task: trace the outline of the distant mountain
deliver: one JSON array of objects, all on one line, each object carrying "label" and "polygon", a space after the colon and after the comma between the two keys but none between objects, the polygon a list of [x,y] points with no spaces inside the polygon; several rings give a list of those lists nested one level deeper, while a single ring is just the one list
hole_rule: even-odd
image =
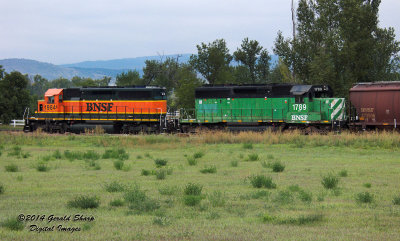
[{"label": "distant mountain", "polygon": [[104,77],[105,76],[109,76],[114,78],[120,73],[128,70],[126,69],[117,70],[111,69],[102,69],[98,68],[94,69],[69,67],[58,66],[53,64],[41,62],[33,60],[25,59],[5,59],[0,61],[0,65],[2,65],[6,72],[18,71],[24,74],[27,74],[31,77],[37,74],[42,76],[47,79],[51,80],[62,77],[65,78],[70,79],[75,76],[95,78],[95,79]]},{"label": "distant mountain", "polygon": [[[168,57],[175,58],[179,55],[167,55],[163,56],[149,56],[133,58],[119,59],[109,60],[87,61],[77,63],[60,65],[66,67],[90,68],[95,68],[112,69],[116,70],[127,69],[135,69],[140,72],[145,66],[145,60],[159,60],[162,58],[164,61]],[[189,61],[191,54],[181,54],[178,59],[181,64]]]},{"label": "distant mountain", "polygon": [[[76,63],[60,65],[55,65],[50,63],[40,62],[35,60],[23,59],[6,59],[0,60],[0,65],[4,68],[6,72],[18,71],[24,74],[27,74],[31,77],[38,74],[49,80],[51,80],[62,77],[65,78],[70,79],[76,76],[97,79],[108,76],[115,80],[116,76],[121,73],[130,70],[136,70],[142,75],[146,60],[160,60],[160,56],[147,56],[143,57],[110,60],[92,61],[88,61]],[[179,62],[182,63],[188,62],[191,54],[183,54],[179,56]],[[275,55],[271,55],[271,66],[274,67],[279,58]],[[163,57],[164,61],[168,57],[176,58],[177,55],[167,55]],[[233,62],[232,65],[237,65],[237,62]]]}]

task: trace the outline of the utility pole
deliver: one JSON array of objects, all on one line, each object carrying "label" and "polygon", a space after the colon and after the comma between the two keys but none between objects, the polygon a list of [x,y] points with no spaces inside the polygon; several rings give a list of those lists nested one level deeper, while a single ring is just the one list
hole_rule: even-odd
[{"label": "utility pole", "polygon": [[[296,30],[295,15],[294,4],[294,0],[292,0],[291,3],[292,20],[293,36],[293,43],[295,42],[296,38]],[[295,62],[294,64],[295,58],[293,58],[293,64],[292,75],[293,81],[297,82],[296,81],[295,70]],[[292,51],[294,50],[292,44]]]}]

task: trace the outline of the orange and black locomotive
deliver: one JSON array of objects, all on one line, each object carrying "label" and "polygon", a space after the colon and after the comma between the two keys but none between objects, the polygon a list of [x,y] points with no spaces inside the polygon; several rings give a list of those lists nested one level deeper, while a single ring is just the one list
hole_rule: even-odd
[{"label": "orange and black locomotive", "polygon": [[98,126],[111,133],[120,133],[159,132],[166,128],[167,101],[166,99],[165,88],[149,86],[136,86],[132,87],[91,87],[56,89],[50,89],[45,93],[44,100],[38,101],[38,109],[33,117],[28,118],[26,121],[25,131],[33,131],[41,127],[44,131],[52,133],[56,132],[63,133],[67,131],[76,133],[83,132],[87,129],[92,129]]}]

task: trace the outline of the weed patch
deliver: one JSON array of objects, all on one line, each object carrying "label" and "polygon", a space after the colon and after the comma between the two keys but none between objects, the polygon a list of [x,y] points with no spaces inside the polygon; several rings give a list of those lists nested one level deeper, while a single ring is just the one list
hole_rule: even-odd
[{"label": "weed patch", "polygon": [[140,190],[139,186],[135,186],[135,187],[125,193],[124,198],[130,209],[135,211],[136,213],[140,213],[153,211],[161,207],[160,206],[160,205],[156,200],[149,198],[143,190]]},{"label": "weed patch", "polygon": [[364,203],[372,203],[374,199],[374,196],[368,192],[362,192],[357,194],[355,200],[356,198],[356,202],[361,204]]},{"label": "weed patch", "polygon": [[276,188],[276,184],[274,183],[273,182],[271,177],[267,177],[264,175],[254,175],[249,177],[251,185],[255,188],[260,188],[264,187],[269,189],[273,189]]},{"label": "weed patch", "polygon": [[99,207],[100,203],[100,201],[98,197],[96,196],[87,196],[83,195],[77,197],[72,200],[68,201],[67,206],[67,207],[72,208],[89,209],[93,209]]},{"label": "weed patch", "polygon": [[18,166],[15,164],[12,164],[5,166],[5,171],[8,172],[18,172],[19,170]]},{"label": "weed patch", "polygon": [[120,183],[116,181],[112,181],[114,182],[106,183],[104,185],[104,189],[108,192],[122,192],[126,190],[126,185]]},{"label": "weed patch", "polygon": [[9,218],[1,223],[1,226],[10,230],[14,231],[18,231],[23,230],[25,226],[23,222],[18,220],[17,218]]},{"label": "weed patch", "polygon": [[157,168],[159,168],[163,166],[166,166],[168,162],[166,159],[155,159],[154,161]]},{"label": "weed patch", "polygon": [[273,172],[283,172],[285,168],[285,165],[283,164],[279,161],[276,161],[272,163],[271,167]]},{"label": "weed patch", "polygon": [[217,169],[215,165],[209,165],[211,166],[206,166],[202,169],[199,171],[204,174],[211,173],[216,173],[217,171]]},{"label": "weed patch", "polygon": [[339,182],[339,178],[333,174],[331,173],[329,173],[329,174],[323,177],[321,183],[322,184],[324,188],[329,189],[335,189],[337,186]]}]

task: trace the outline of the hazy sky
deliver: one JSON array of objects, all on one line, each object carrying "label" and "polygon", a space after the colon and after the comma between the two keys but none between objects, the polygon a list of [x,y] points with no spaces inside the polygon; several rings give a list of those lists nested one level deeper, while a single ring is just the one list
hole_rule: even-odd
[{"label": "hazy sky", "polygon": [[[289,36],[291,32],[291,25],[290,0],[165,0],[114,0],[110,1],[102,0],[2,0],[0,6],[0,59],[9,58],[26,58],[58,64],[69,63],[90,60],[100,60],[135,57],[163,54],[196,53],[196,44],[213,41],[218,38],[223,38],[227,41],[229,49],[234,52],[244,37],[257,40],[272,53],[272,46],[278,30],[282,30],[285,36]],[[380,27],[387,27],[391,26],[395,28],[398,40],[400,33],[400,23],[398,14],[400,10],[400,0],[382,0],[380,11]]]}]

